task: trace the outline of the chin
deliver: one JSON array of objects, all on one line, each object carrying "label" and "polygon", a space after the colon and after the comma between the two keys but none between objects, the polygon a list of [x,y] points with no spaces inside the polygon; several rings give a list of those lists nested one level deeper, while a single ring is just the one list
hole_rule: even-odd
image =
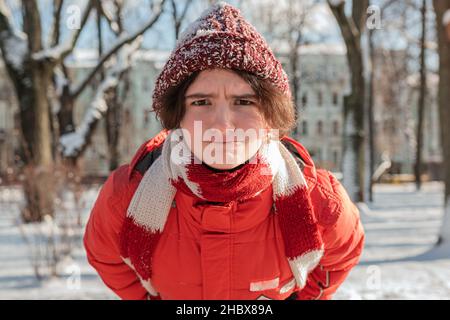
[{"label": "chin", "polygon": [[211,164],[205,163],[209,166],[215,169],[222,170],[230,170],[235,168],[242,164],[243,162],[242,163],[230,164],[216,164],[218,163]]}]

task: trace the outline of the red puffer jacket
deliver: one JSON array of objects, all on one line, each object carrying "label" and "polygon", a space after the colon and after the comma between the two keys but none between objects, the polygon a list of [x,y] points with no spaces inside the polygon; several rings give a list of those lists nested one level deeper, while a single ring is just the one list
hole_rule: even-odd
[{"label": "red puffer jacket", "polygon": [[[200,203],[182,192],[177,192],[163,232],[154,253],[152,283],[162,299],[285,299],[295,291],[293,277],[286,259],[283,254],[284,249],[276,215],[272,214],[272,189],[268,189],[245,203],[232,203],[227,207]],[[306,287],[296,294],[297,299],[330,299],[337,289],[343,282],[352,268],[358,263],[364,244],[364,233],[357,209],[348,197],[346,191],[330,172],[316,169],[309,154],[301,144],[289,137],[283,137],[282,141],[299,162],[311,192],[312,202],[324,244],[324,255],[319,264],[309,275]],[[161,146],[167,133],[163,131],[140,148],[130,164],[122,166],[112,173],[102,188],[89,218],[84,237],[84,243],[89,263],[95,268],[106,285],[123,299],[146,299],[148,295],[135,272],[120,257],[120,234],[129,203],[145,171],[159,154],[155,151]]]}]

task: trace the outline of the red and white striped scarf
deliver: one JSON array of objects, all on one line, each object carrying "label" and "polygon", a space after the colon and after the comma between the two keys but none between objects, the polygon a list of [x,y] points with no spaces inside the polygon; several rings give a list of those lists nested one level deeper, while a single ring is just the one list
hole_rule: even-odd
[{"label": "red and white striped scarf", "polygon": [[190,152],[179,152],[187,149],[172,131],[165,139],[161,154],[145,173],[137,188],[129,205],[127,214],[121,234],[121,255],[125,262],[136,271],[143,285],[152,296],[159,295],[151,284],[152,268],[152,256],[165,225],[176,192],[180,191],[207,201],[216,202],[244,201],[258,194],[272,184],[274,204],[285,246],[285,253],[299,289],[305,286],[308,273],[316,267],[323,254],[323,244],[311,203],[307,184],[302,172],[292,155],[278,139],[263,143],[256,154],[246,163],[236,170],[222,172],[214,170],[195,160],[195,156]]}]

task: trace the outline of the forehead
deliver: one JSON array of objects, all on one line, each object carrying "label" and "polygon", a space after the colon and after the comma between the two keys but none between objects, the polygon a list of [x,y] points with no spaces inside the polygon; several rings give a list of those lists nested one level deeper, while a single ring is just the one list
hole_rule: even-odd
[{"label": "forehead", "polygon": [[215,91],[223,89],[230,91],[248,91],[253,92],[253,90],[248,82],[241,78],[238,74],[231,70],[225,69],[217,69],[209,69],[201,71],[193,82],[188,88],[187,93],[200,90]]}]

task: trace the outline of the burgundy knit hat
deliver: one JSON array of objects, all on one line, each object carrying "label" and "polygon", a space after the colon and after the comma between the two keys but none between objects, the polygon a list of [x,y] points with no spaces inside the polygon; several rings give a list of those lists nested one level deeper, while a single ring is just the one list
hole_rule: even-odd
[{"label": "burgundy knit hat", "polygon": [[259,77],[267,80],[289,97],[291,97],[288,78],[282,67],[281,63],[277,60],[266,42],[251,24],[245,20],[238,9],[224,2],[219,2],[209,8],[181,34],[175,48],[172,52],[156,81],[153,96],[153,109],[158,113],[162,106],[160,99],[170,87],[176,86],[193,73],[199,71],[211,68],[238,69],[252,73]]}]

